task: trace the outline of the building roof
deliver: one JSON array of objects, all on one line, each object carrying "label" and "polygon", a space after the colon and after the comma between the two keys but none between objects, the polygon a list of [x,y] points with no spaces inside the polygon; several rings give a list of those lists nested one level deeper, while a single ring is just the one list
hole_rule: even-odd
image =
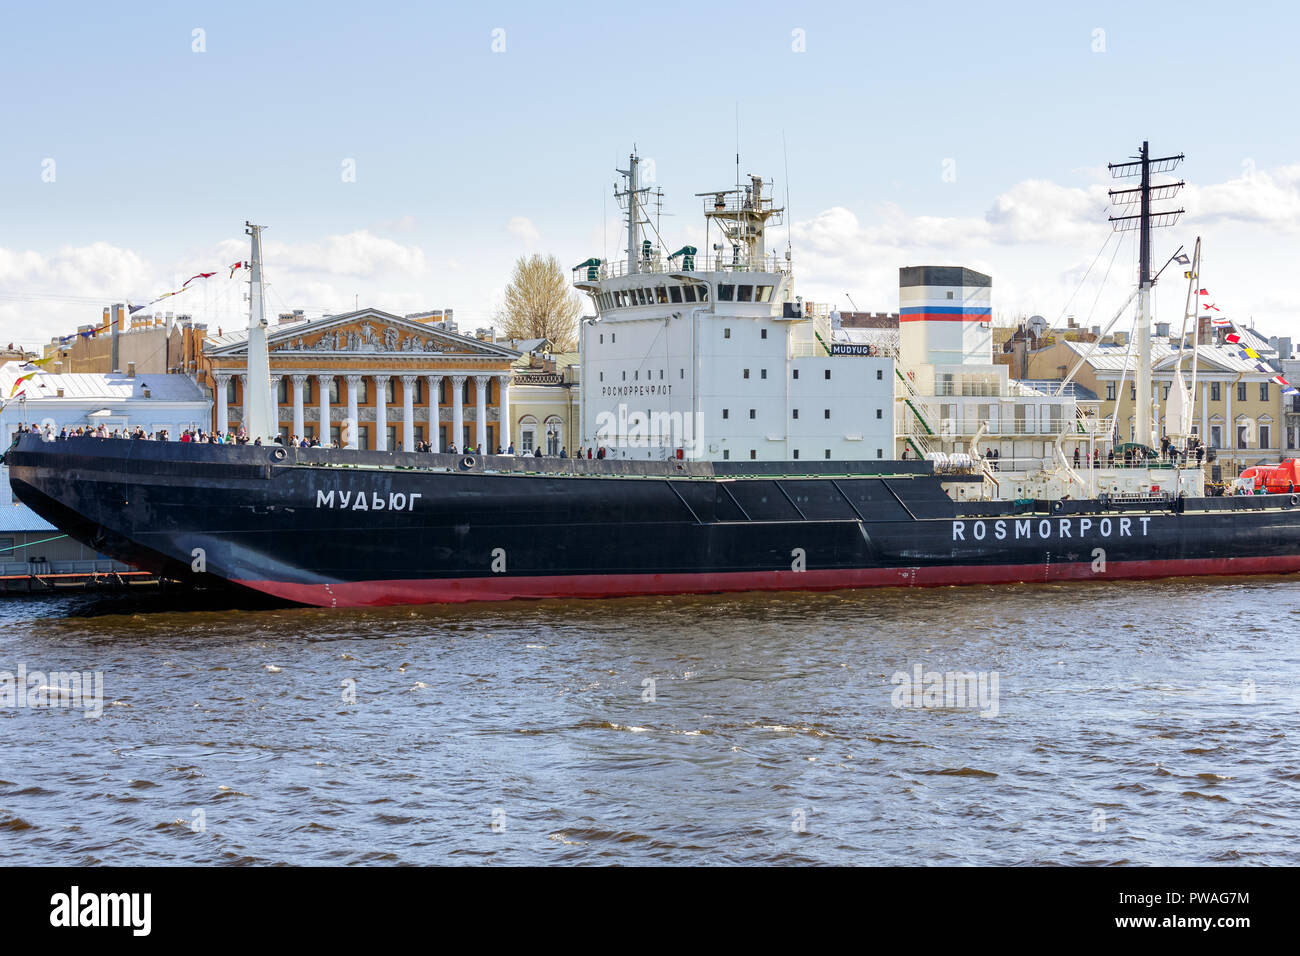
[{"label": "building roof", "polygon": [[[1127,345],[1109,344],[1098,344],[1087,358],[1088,364],[1098,371],[1135,371],[1137,359]],[[1203,345],[1199,346],[1199,357],[1227,371],[1261,374],[1254,360],[1241,357],[1239,349],[1231,345]],[[1153,370],[1171,367],[1180,353],[1185,359],[1184,369],[1190,369],[1191,347],[1181,350],[1167,340],[1153,339],[1151,349]],[[1087,354],[1092,343],[1066,340],[1062,343],[1080,356]]]},{"label": "building roof", "polygon": [[[27,400],[59,401],[58,390],[63,389],[63,401],[103,400],[119,402],[125,400],[165,402],[202,402],[208,400],[205,391],[185,374],[138,374],[133,378],[123,373],[55,373],[37,372],[34,378],[26,383]],[[16,380],[24,374],[21,363],[9,362],[0,368],[0,395],[8,396]],[[150,394],[147,398],[143,393],[147,386]]]},{"label": "building roof", "polygon": [[[0,532],[34,532],[57,531],[56,527],[38,515],[25,505],[21,504],[16,504],[11,506],[0,506]],[[0,560],[4,559],[4,555],[0,555]]]}]

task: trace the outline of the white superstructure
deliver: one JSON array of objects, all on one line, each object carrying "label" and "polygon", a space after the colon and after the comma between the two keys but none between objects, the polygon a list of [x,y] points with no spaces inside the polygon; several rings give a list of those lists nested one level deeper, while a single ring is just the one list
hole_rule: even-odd
[{"label": "white superstructure", "polygon": [[623,174],[627,187],[617,193],[627,212],[627,259],[613,264],[592,258],[575,268],[575,285],[591,296],[597,315],[580,323],[582,445],[605,448],[609,457],[646,459],[729,460],[890,459],[894,457],[894,351],[835,343],[828,310],[803,304],[793,293],[791,259],[766,252],[765,229],[779,222],[782,212],[765,193],[769,184],[752,175],[748,185],[703,194],[707,241],[716,236],[707,255],[688,245],[666,256],[649,237],[642,206],[649,190],[639,184],[639,159],[633,154]]}]

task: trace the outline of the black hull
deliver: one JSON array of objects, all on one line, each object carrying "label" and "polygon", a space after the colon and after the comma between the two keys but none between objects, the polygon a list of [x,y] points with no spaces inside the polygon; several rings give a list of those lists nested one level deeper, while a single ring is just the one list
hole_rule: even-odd
[{"label": "black hull", "polygon": [[954,504],[924,462],[719,463],[647,463],[488,458],[77,438],[48,443],[26,435],[7,454],[14,493],[43,518],[107,555],[170,578],[211,584],[214,577],[301,603],[335,606],[752,590],[795,590],[1286,572],[1300,571],[1300,510],[1292,496],[1192,499],[1165,505],[1104,506],[1098,501]]}]

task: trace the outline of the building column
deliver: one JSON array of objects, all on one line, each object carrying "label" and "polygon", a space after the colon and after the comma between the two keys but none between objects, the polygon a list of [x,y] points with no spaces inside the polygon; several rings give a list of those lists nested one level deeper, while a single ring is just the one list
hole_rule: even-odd
[{"label": "building column", "polygon": [[248,400],[248,391],[249,377],[247,372],[236,373],[240,383],[240,389],[242,401],[241,431],[245,430],[249,415]]},{"label": "building column", "polygon": [[486,391],[491,377],[487,375],[474,375],[476,386],[476,416],[475,445],[484,449],[484,454],[493,454],[493,449],[488,447],[487,432],[487,414]]},{"label": "building column", "polygon": [[328,446],[330,442],[330,387],[333,377],[325,375],[316,375],[320,419],[317,437],[320,441],[322,446]]},{"label": "building column", "polygon": [[300,442],[304,434],[304,403],[303,388],[308,378],[307,374],[292,374],[293,394],[293,419],[292,432]]},{"label": "building column", "polygon": [[227,372],[214,373],[216,385],[216,431],[222,435],[228,430],[228,415],[227,390],[231,375]]},{"label": "building column", "polygon": [[403,395],[403,451],[408,452],[414,451],[414,426],[413,403],[413,392],[418,376],[410,375],[402,375],[401,380]]},{"label": "building column", "polygon": [[511,428],[512,413],[510,409],[510,398],[511,374],[507,373],[498,377],[499,401],[499,442],[503,451],[508,451],[512,441]]},{"label": "building column", "polygon": [[426,378],[426,386],[428,390],[429,422],[429,439],[433,452],[437,453],[443,451],[441,445],[440,422],[440,393],[443,376],[439,374],[428,374]]},{"label": "building column", "polygon": [[1202,382],[1202,410],[1200,436],[1201,442],[1205,447],[1209,448],[1208,415],[1209,393],[1209,382]]},{"label": "building column", "polygon": [[391,376],[387,374],[376,374],[372,376],[376,391],[375,403],[376,415],[376,428],[375,449],[382,451],[388,450],[387,445],[387,407],[386,388]]},{"label": "building column", "polygon": [[347,449],[359,449],[358,433],[359,429],[358,400],[358,390],[362,380],[362,376],[358,374],[348,374],[346,378],[348,389],[347,436]]},{"label": "building column", "polygon": [[453,431],[451,444],[455,446],[461,453],[465,451],[462,447],[464,426],[463,409],[463,386],[468,376],[454,374],[451,378],[452,384],[453,414]]}]

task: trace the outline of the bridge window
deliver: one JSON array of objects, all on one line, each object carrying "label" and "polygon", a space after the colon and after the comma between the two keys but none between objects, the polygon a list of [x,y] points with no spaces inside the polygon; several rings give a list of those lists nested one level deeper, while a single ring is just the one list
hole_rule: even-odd
[{"label": "bridge window", "polygon": [[762,302],[767,302],[771,301],[773,287],[768,285],[761,285],[756,287],[755,301]]},{"label": "bridge window", "polygon": [[665,304],[669,301],[666,287],[656,287],[656,299],[659,304]]},{"label": "bridge window", "polygon": [[731,284],[720,284],[718,287],[718,297],[719,301],[733,301],[735,286]]},{"label": "bridge window", "polygon": [[739,285],[737,291],[737,301],[744,302],[749,302],[753,301],[753,287],[750,285]]},{"label": "bridge window", "polygon": [[692,303],[696,301],[696,291],[694,286],[687,286],[683,288],[682,293],[684,297],[684,301],[688,303]]},{"label": "bridge window", "polygon": [[673,286],[668,289],[672,303],[681,303],[682,299],[682,290],[678,286]]}]

